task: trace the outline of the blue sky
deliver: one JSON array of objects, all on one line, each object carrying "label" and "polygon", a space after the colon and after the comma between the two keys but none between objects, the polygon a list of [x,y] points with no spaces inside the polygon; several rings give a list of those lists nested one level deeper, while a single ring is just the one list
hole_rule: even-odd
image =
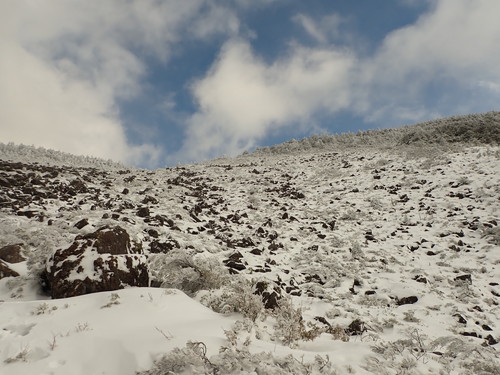
[{"label": "blue sky", "polygon": [[111,0],[105,1],[21,0],[0,3],[0,76],[0,141],[30,144],[80,154],[109,158],[140,167],[153,168],[229,155],[315,134],[344,132],[403,125],[449,115],[499,110],[500,96],[500,24],[496,18],[500,11],[500,1],[494,0],[196,0]]}]

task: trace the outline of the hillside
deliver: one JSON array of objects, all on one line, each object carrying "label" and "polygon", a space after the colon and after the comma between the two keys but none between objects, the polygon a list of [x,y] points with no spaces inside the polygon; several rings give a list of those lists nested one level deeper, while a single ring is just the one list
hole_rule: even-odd
[{"label": "hillside", "polygon": [[[500,112],[457,117],[400,128],[335,136],[316,137],[288,143],[237,157],[152,171],[129,168],[75,158],[65,165],[51,151],[31,160],[14,146],[0,148],[0,374],[284,374],[498,374],[500,370],[500,230],[498,225],[500,208]],[[111,290],[110,284],[126,289]]]},{"label": "hillside", "polygon": [[500,112],[491,112],[449,117],[401,127],[362,131],[355,133],[348,133],[329,135],[315,136],[303,139],[299,141],[294,140],[274,146],[257,149],[255,154],[280,154],[312,149],[329,149],[344,150],[356,147],[372,147],[395,150],[407,151],[407,146],[421,147],[436,146],[449,150],[466,145],[470,146],[487,144],[494,145],[500,144]]}]

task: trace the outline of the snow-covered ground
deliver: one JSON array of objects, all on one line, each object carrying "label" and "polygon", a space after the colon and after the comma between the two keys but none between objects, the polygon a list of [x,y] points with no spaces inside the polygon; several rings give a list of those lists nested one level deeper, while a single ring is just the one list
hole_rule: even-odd
[{"label": "snow-covered ground", "polygon": [[[372,146],[338,150],[332,147],[274,154],[260,153],[173,168],[150,171],[101,166],[69,167],[29,163],[4,163],[15,154],[4,155],[1,173],[0,247],[21,243],[28,261],[9,265],[22,276],[0,279],[0,374],[240,374],[498,374],[500,370],[500,230],[498,226],[500,207],[500,148],[494,145],[445,148],[432,145],[391,150]],[[54,300],[41,293],[38,277],[47,257],[56,249],[67,248],[78,234],[92,233],[104,225],[121,226],[149,257],[149,269],[157,287],[127,289]],[[79,229],[73,226],[84,218],[89,223]],[[69,186],[80,187],[68,195]]]}]

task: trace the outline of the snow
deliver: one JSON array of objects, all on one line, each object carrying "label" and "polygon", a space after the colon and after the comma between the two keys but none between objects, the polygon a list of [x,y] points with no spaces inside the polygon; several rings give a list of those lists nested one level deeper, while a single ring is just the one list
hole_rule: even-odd
[{"label": "snow", "polygon": [[[91,166],[61,169],[57,178],[47,178],[49,188],[84,177],[88,192],[31,201],[19,209],[43,212],[44,218],[18,216],[7,204],[0,209],[0,246],[22,242],[29,261],[11,265],[23,276],[0,279],[0,374],[86,374],[129,375],[168,365],[153,364],[167,354],[166,364],[180,358],[186,366],[176,374],[210,374],[215,367],[223,374],[434,374],[494,374],[500,367],[499,344],[486,344],[488,335],[500,342],[500,254],[498,225],[500,208],[500,147],[494,145],[449,147],[358,147],[338,150],[325,144],[322,148],[271,153],[264,152],[156,171],[124,170],[92,161]],[[131,288],[51,301],[40,289],[36,276],[53,250],[69,247],[77,235],[93,232],[105,225],[124,227],[134,243],[141,243],[146,255],[155,240],[176,245],[165,254],[149,255],[150,271],[165,288]],[[260,280],[278,286],[287,305],[273,312],[259,308],[253,322],[241,301],[256,298],[251,289]],[[244,268],[231,275],[224,261],[239,251]],[[357,335],[348,335],[347,327],[358,318],[365,329]],[[140,207],[148,207],[152,213],[146,219],[135,215]],[[84,264],[85,275],[94,275],[90,256]],[[85,217],[90,224],[78,231],[73,225]],[[292,321],[295,316],[302,317],[302,331]],[[142,203],[147,195],[155,198],[159,203]],[[160,223],[156,215],[162,215],[174,224]],[[408,297],[417,297],[415,303],[399,304]],[[6,160],[16,154],[11,148],[1,159]],[[38,167],[26,164],[24,174]],[[205,345],[206,358],[198,351]],[[459,279],[471,274],[471,282]],[[4,194],[5,202],[16,199]]]},{"label": "snow", "polygon": [[[136,371],[151,367],[153,356],[183,345],[189,340],[204,341],[209,348],[217,348],[224,343],[223,329],[229,329],[235,318],[221,316],[201,305],[178,290],[151,288],[132,288],[111,292],[99,293],[60,300],[34,301],[7,301],[1,305],[3,329],[0,334],[0,351],[5,373],[13,375],[20,374],[132,374]],[[6,365],[5,360],[15,357],[24,350],[28,351],[23,360],[13,362]],[[112,300],[117,302],[106,307]]]}]

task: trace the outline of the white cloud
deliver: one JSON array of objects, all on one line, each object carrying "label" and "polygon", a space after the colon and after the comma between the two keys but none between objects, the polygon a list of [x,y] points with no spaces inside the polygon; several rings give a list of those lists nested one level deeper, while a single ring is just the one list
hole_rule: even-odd
[{"label": "white cloud", "polygon": [[0,3],[1,24],[0,69],[2,80],[0,87],[0,140],[43,146],[78,154],[88,154],[136,164],[151,164],[158,159],[160,150],[152,145],[133,145],[127,138],[117,110],[117,100],[137,96],[141,90],[141,80],[147,68],[144,64],[145,57],[162,59],[166,63],[173,47],[187,35],[206,38],[216,33],[235,33],[239,26],[237,20],[229,11],[203,0],[171,0],[165,1],[119,0],[70,2],[59,0],[34,1],[21,0]]},{"label": "white cloud", "polygon": [[433,12],[422,16],[415,24],[396,31],[388,35],[377,57],[385,65],[390,63],[391,75],[403,76],[415,72],[425,74],[443,73],[455,76],[469,70],[477,74],[481,69],[485,75],[492,75],[500,78],[497,61],[500,56],[500,23],[496,22],[500,9],[500,2],[493,0],[442,0],[437,3]]},{"label": "white cloud", "polygon": [[315,110],[325,109],[332,111],[347,107],[349,101],[346,86],[353,61],[350,55],[340,51],[321,49],[312,49],[296,45],[291,46],[289,55],[268,65],[256,56],[247,42],[233,39],[224,46],[217,61],[206,76],[194,84],[192,90],[201,110],[191,118],[188,129],[188,141],[180,153],[186,158],[198,158],[218,155],[221,151],[233,154],[255,145],[256,141],[276,128],[301,125]]},{"label": "white cloud", "polygon": [[[287,55],[270,62],[261,61],[248,42],[234,40],[227,43],[207,75],[193,84],[192,92],[200,108],[189,120],[186,142],[178,158],[195,160],[225,154],[235,154],[253,145],[277,129],[296,126],[307,127],[314,123],[314,116],[319,113],[349,110],[383,126],[407,123],[459,112],[490,110],[500,102],[498,90],[500,79],[500,24],[496,19],[500,11],[500,2],[495,0],[436,0],[428,12],[420,17],[416,23],[391,32],[376,50],[373,56],[356,58],[354,49],[346,50],[329,43],[342,22],[340,18],[312,18],[303,14],[295,16],[294,21],[298,23],[319,43],[319,47],[305,47],[295,44],[291,45]],[[436,103],[429,103],[429,97],[437,97]]]},{"label": "white cloud", "polygon": [[[359,67],[360,73],[359,86],[363,90],[359,92],[358,111],[366,113],[374,120],[380,120],[390,116],[395,107],[403,113],[414,111],[421,114],[425,119],[425,112],[418,108],[431,90],[434,94],[443,96],[450,104],[426,108],[427,112],[440,111],[444,113],[456,111],[473,111],[495,109],[483,107],[480,98],[471,96],[470,87],[477,87],[483,82],[500,83],[500,67],[497,62],[500,61],[500,24],[496,20],[496,15],[500,13],[500,2],[493,0],[440,0],[435,2],[434,6],[430,12],[421,16],[416,23],[394,31],[388,35],[374,57],[366,60]],[[446,92],[446,87],[453,87],[453,92]],[[381,110],[380,106],[386,106],[387,110]],[[493,102],[500,99],[497,95]],[[413,120],[421,120],[416,116]]]}]

